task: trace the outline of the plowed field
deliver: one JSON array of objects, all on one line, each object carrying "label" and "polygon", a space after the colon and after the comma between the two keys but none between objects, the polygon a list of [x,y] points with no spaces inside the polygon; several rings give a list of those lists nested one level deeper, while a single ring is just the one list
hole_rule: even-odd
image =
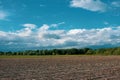
[{"label": "plowed field", "polygon": [[120,56],[47,56],[45,57],[29,58],[0,58],[0,80],[120,80]]}]

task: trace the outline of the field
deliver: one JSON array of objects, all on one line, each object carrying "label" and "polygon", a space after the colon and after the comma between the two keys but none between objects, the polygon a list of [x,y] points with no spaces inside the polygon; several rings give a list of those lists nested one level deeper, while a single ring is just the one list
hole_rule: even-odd
[{"label": "field", "polygon": [[0,56],[0,80],[120,80],[120,56],[72,56],[68,55],[70,56],[42,56],[38,57],[36,56],[31,57],[29,56],[27,57],[17,56],[18,57],[14,56],[10,57]]}]

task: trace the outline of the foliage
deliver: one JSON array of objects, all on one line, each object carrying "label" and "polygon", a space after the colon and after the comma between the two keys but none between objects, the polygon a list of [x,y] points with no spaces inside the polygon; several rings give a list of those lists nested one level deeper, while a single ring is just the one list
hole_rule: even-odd
[{"label": "foliage", "polygon": [[6,52],[2,52],[1,50],[0,55],[9,55],[7,56],[12,55],[38,55],[36,56],[41,55],[120,55],[120,47],[115,47],[117,48],[106,48],[96,49],[96,50],[88,48],[78,49],[74,48],[68,49],[59,49],[45,50],[30,50],[15,52],[10,52],[12,51]]}]

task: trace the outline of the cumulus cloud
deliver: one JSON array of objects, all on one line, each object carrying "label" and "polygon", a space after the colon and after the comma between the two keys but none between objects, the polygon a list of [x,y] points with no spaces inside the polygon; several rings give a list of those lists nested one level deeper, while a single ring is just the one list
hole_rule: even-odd
[{"label": "cumulus cloud", "polygon": [[59,48],[70,48],[74,47],[75,48],[79,48],[93,46],[109,45],[118,46],[120,45],[120,26],[116,27],[109,27],[98,29],[80,29],[62,30],[52,30],[50,27],[50,25],[44,24],[40,27],[34,27],[37,25],[31,24],[25,24],[22,26],[26,26],[22,29],[14,32],[10,32],[0,31],[0,50],[19,50],[36,49],[42,49]]},{"label": "cumulus cloud", "polygon": [[45,31],[49,29],[51,27],[46,24],[42,24],[44,25],[40,27],[39,30],[40,31]]},{"label": "cumulus cloud", "polygon": [[72,0],[70,6],[72,7],[86,9],[87,10],[97,12],[95,11],[99,12],[103,12],[106,11],[107,5],[108,4],[106,4],[100,0]]},{"label": "cumulus cloud", "polygon": [[0,10],[0,20],[7,20],[8,15],[9,16],[7,12],[3,11]]},{"label": "cumulus cloud", "polygon": [[22,26],[26,27],[20,30],[16,31],[16,34],[22,37],[30,36],[33,32],[31,31],[37,27],[35,24],[31,24],[27,23],[28,24],[23,24]]}]

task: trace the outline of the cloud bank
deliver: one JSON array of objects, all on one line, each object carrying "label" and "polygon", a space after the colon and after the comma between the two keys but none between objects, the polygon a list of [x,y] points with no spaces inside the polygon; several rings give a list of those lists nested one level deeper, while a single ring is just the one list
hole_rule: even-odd
[{"label": "cloud bank", "polygon": [[37,25],[33,24],[23,24],[24,28],[20,30],[14,31],[16,32],[10,32],[0,31],[0,51],[2,50],[6,51],[10,51],[10,50],[14,51],[19,50],[38,49],[44,49],[61,48],[81,48],[85,47],[94,46],[108,45],[119,46],[120,44],[120,26],[116,27],[109,27],[98,29],[80,29],[62,30],[52,30],[52,26],[45,24],[44,23],[41,27],[37,27]]}]

